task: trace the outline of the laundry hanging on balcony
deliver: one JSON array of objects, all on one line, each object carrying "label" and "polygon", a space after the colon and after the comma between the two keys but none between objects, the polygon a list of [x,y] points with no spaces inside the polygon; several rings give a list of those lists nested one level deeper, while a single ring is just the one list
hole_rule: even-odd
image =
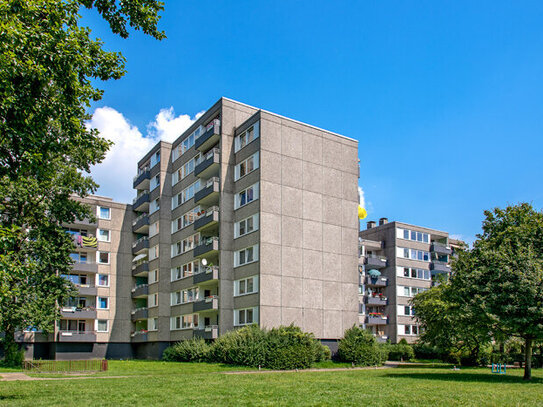
[{"label": "laundry hanging on balcony", "polygon": [[86,247],[97,248],[97,238],[92,236],[82,236],[81,239],[82,243],[81,244],[82,247]]}]

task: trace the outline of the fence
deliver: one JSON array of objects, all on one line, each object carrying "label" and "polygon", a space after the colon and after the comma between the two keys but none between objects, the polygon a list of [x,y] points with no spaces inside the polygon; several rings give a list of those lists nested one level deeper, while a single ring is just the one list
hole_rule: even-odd
[{"label": "fence", "polygon": [[108,367],[108,360],[103,360],[96,359],[92,360],[32,360],[23,362],[23,370],[35,372],[88,372],[107,371]]}]

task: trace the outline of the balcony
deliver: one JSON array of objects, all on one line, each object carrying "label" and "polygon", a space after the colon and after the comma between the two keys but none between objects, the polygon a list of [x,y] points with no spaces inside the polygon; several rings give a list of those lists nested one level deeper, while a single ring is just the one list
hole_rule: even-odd
[{"label": "balcony", "polygon": [[196,257],[210,256],[218,253],[219,249],[219,237],[211,237],[209,238],[204,238],[200,245],[196,246],[193,250],[193,256]]},{"label": "balcony", "polygon": [[387,260],[385,257],[374,255],[369,255],[365,257],[365,264],[368,268],[372,269],[376,269],[378,270],[386,267],[387,265]]},{"label": "balcony", "polygon": [[430,251],[435,253],[439,255],[450,255],[452,252],[451,248],[445,244],[433,241],[431,245]]},{"label": "balcony", "polygon": [[436,260],[433,260],[430,264],[430,270],[434,271],[436,273],[450,273],[451,270],[449,265],[448,264],[448,263]]},{"label": "balcony", "polygon": [[218,296],[209,296],[204,299],[200,300],[197,301],[193,303],[193,312],[200,312],[218,310]]},{"label": "balcony", "polygon": [[132,298],[142,298],[147,297],[149,292],[149,288],[148,284],[142,284],[135,286],[132,290]]},{"label": "balcony", "polygon": [[136,343],[149,341],[148,340],[148,332],[145,330],[141,330],[143,331],[138,331],[131,333],[131,341]]},{"label": "balcony", "polygon": [[78,290],[80,295],[85,296],[96,296],[97,294],[97,287],[88,285],[77,285]]},{"label": "balcony", "polygon": [[149,263],[146,261],[142,262],[139,263],[134,266],[133,266],[132,272],[132,276],[135,277],[140,277],[145,276],[148,274],[149,270]]},{"label": "balcony", "polygon": [[195,203],[205,206],[210,206],[214,204],[218,204],[219,200],[219,177],[213,177],[207,181],[204,187],[195,193],[194,197]]},{"label": "balcony", "polygon": [[201,152],[206,152],[218,142],[220,138],[220,121],[216,119],[212,122],[206,126],[206,132],[196,139],[194,145],[195,149]]},{"label": "balcony", "polygon": [[149,187],[150,177],[150,169],[149,167],[145,167],[139,171],[139,174],[134,177],[133,180],[133,188],[136,189],[146,189]]},{"label": "balcony", "polygon": [[58,331],[58,342],[96,342],[96,333],[93,331]]},{"label": "balcony", "polygon": [[386,287],[388,284],[388,278],[386,277],[373,277],[368,275],[365,279],[365,284],[369,286],[382,287]]},{"label": "balcony", "polygon": [[208,152],[200,163],[195,167],[194,172],[195,176],[205,179],[207,179],[213,176],[218,175],[220,166],[220,151],[218,148],[214,148]]},{"label": "balcony", "polygon": [[388,336],[384,335],[380,335],[382,336],[376,336],[377,342],[380,343],[386,343],[388,339]]},{"label": "balcony", "polygon": [[139,212],[144,211],[148,211],[149,209],[149,201],[150,203],[149,191],[146,190],[135,198],[134,198],[132,206],[134,211],[138,211]]},{"label": "balcony", "polygon": [[96,319],[96,309],[91,306],[83,308],[69,307],[65,307],[61,308],[61,317],[67,319]]},{"label": "balcony", "polygon": [[131,312],[131,317],[132,321],[134,321],[146,319],[148,318],[148,308],[146,307],[141,307],[136,309]]},{"label": "balcony", "polygon": [[202,328],[194,328],[193,336],[196,338],[209,339],[214,339],[218,338],[218,325],[212,325]]},{"label": "balcony", "polygon": [[94,262],[86,261],[88,262],[77,262],[73,264],[73,270],[76,271],[84,273],[97,273],[98,269],[98,265]]},{"label": "balcony", "polygon": [[197,219],[194,223],[194,231],[203,231],[217,225],[219,221],[219,206],[213,206],[206,210],[204,215]]},{"label": "balcony", "polygon": [[133,221],[132,225],[132,229],[133,233],[138,233],[147,234],[149,231],[149,217],[147,213],[144,213],[140,215]]},{"label": "balcony", "polygon": [[132,246],[132,251],[133,255],[137,255],[143,253],[144,251],[149,249],[149,238],[146,236],[144,236],[135,241]]},{"label": "balcony", "polygon": [[388,324],[388,318],[387,316],[379,315],[368,315],[366,318],[366,324],[371,325],[384,325]]},{"label": "balcony", "polygon": [[201,284],[207,282],[214,281],[218,281],[219,275],[219,268],[218,266],[214,266],[212,267],[206,267],[204,271],[193,275],[193,283],[196,284]]},{"label": "balcony", "polygon": [[369,305],[371,305],[384,306],[388,304],[388,301],[386,297],[376,296],[369,296],[365,297],[365,303]]},{"label": "balcony", "polygon": [[83,236],[79,234],[73,234],[72,237],[73,244],[76,246],[77,251],[81,250],[88,251],[96,251],[97,247],[98,241],[96,237],[92,235],[87,236]]}]

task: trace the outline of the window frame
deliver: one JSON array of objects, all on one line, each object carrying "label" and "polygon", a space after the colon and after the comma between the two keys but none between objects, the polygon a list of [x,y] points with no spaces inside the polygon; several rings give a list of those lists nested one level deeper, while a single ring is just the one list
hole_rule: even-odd
[{"label": "window frame", "polygon": [[[109,220],[111,220],[111,209],[110,207],[106,207],[99,205],[97,205],[97,215],[98,219]],[[108,213],[108,217],[102,217],[101,214],[101,210],[103,209],[107,209]]]}]

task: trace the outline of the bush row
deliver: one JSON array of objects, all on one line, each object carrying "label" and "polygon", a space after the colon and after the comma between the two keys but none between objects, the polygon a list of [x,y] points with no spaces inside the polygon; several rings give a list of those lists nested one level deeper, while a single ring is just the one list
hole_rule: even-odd
[{"label": "bush row", "polygon": [[255,367],[259,366],[272,369],[301,369],[310,367],[313,363],[329,359],[331,355],[329,348],[323,345],[311,334],[303,332],[300,328],[293,325],[274,328],[268,331],[254,325],[244,327],[238,330],[232,331],[220,337],[212,343],[207,343],[202,339],[193,339],[179,342],[165,350],[163,354],[163,360],[170,361],[195,362],[212,362]]}]

